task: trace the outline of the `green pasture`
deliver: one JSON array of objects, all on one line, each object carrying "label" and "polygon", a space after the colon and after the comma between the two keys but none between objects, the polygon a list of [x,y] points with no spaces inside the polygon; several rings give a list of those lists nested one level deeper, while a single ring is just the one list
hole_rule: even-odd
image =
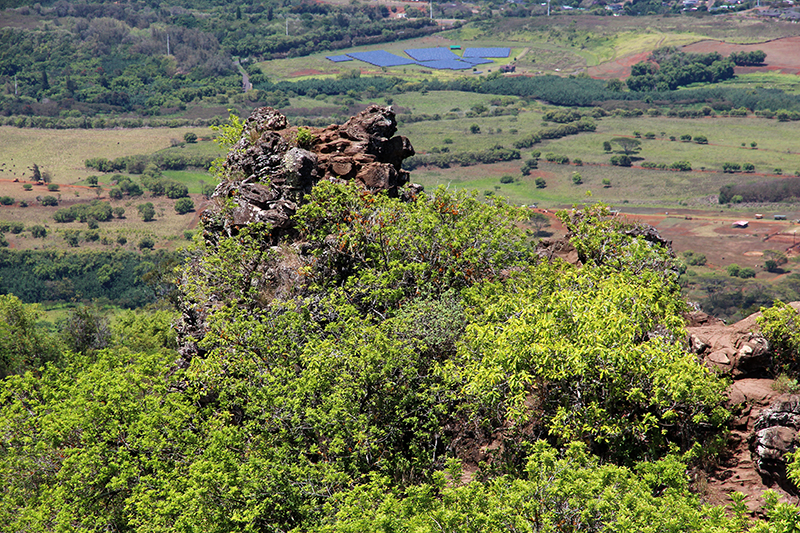
[{"label": "green pasture", "polygon": [[789,94],[800,94],[800,80],[797,76],[778,73],[779,72],[757,72],[759,73],[738,74],[732,79],[716,84],[707,84],[702,87],[709,88],[720,86],[745,89],[763,88],[772,89],[778,89]]},{"label": "green pasture", "polygon": [[201,194],[203,185],[205,184],[216,185],[219,181],[206,171],[164,171],[162,173],[165,178],[185,184],[188,189],[190,194]]},{"label": "green pasture", "polygon": [[[800,169],[800,153],[795,153],[794,133],[796,125],[767,119],[749,118],[675,119],[664,117],[617,118],[605,117],[597,122],[597,130],[537,144],[534,148],[542,153],[538,171],[527,177],[521,177],[520,167],[532,151],[523,149],[521,161],[473,167],[456,167],[448,169],[416,169],[411,179],[429,187],[442,185],[496,192],[516,203],[538,203],[545,206],[568,205],[582,199],[589,190],[595,199],[614,204],[625,203],[673,208],[680,205],[702,205],[707,197],[716,195],[723,185],[781,178],[773,170],[780,167],[785,177]],[[453,135],[455,126],[447,130],[436,128],[446,121],[408,125],[401,133],[410,137],[418,150],[429,149],[429,144],[448,135],[454,141],[449,146],[452,151],[483,148],[496,144],[508,146],[528,128],[532,131],[539,130],[541,115],[522,113],[516,124],[521,133],[512,136],[504,127],[501,134]],[[636,129],[642,133],[653,131],[658,137],[652,140],[641,139],[642,145],[635,166],[644,161],[669,164],[683,160],[689,161],[694,169],[690,172],[610,166],[610,156],[623,153],[616,144],[612,153],[603,152],[602,142],[620,136],[632,137]],[[754,163],[756,174],[739,173],[727,174],[721,171],[724,162]],[[582,160],[584,166],[551,164],[543,160],[548,152]],[[692,142],[669,141],[670,134],[679,137],[684,134],[708,136],[709,144],[703,145]],[[480,117],[477,121],[483,128],[492,123],[496,129],[502,117]],[[515,184],[501,184],[499,180],[506,173],[519,179]],[[533,180],[540,175],[545,178],[548,187],[537,190]],[[583,184],[575,186],[571,178],[574,172],[580,173]],[[466,125],[471,118],[451,122]],[[603,179],[611,180],[611,187],[604,187]],[[750,141],[759,143],[756,150],[750,148]]]},{"label": "green pasture", "polygon": [[[512,148],[514,143],[532,131],[540,129],[540,115],[528,113],[517,116],[481,117],[452,119],[437,121],[428,121],[408,124],[404,124],[398,129],[398,134],[408,137],[418,152],[428,152],[435,147],[439,148],[448,147],[450,152],[458,152],[484,150],[499,144],[507,148]],[[472,135],[470,128],[474,123],[480,127],[481,133]],[[450,139],[453,143],[445,144],[444,139]]]},{"label": "green pasture", "polygon": [[[703,171],[682,172],[650,169],[615,167],[607,164],[561,165],[540,161],[539,168],[529,176],[523,177],[520,172],[522,160],[510,163],[443,169],[429,168],[417,169],[412,174],[412,181],[419,183],[430,189],[441,186],[478,190],[482,195],[487,191],[500,195],[517,204],[529,204],[536,203],[542,207],[558,208],[582,202],[590,195],[593,201],[600,201],[616,206],[645,206],[672,209],[683,206],[707,208],[706,198],[718,194],[720,187],[727,184],[742,183],[757,179],[753,175]],[[513,175],[517,181],[511,184],[502,184],[499,179],[505,175]],[[546,180],[546,188],[536,189],[535,180],[538,176]],[[580,174],[582,183],[576,186],[571,179],[575,172]],[[611,182],[608,188],[603,182],[604,178]]]},{"label": "green pasture", "polygon": [[[152,128],[85,130],[81,129],[69,130],[18,128],[2,126],[0,130],[0,169],[0,180],[29,179],[31,175],[30,168],[35,162],[41,169],[51,172],[54,183],[64,184],[77,183],[98,172],[83,166],[86,159],[97,157],[112,159],[125,156],[148,154],[170,147],[173,141],[182,141],[185,133],[193,132],[200,136],[209,136],[211,132],[206,128],[187,127],[183,128]],[[212,143],[197,143],[198,146]]]},{"label": "green pasture", "polygon": [[[722,117],[698,119],[685,119],[665,117],[646,117],[628,118],[606,117],[598,122],[597,130],[593,135],[598,138],[593,146],[574,145],[575,139],[570,137],[553,142],[562,150],[574,153],[585,150],[597,158],[602,152],[602,142],[616,136],[633,136],[633,131],[638,131],[643,135],[648,132],[656,133],[657,138],[653,140],[642,139],[642,149],[639,156],[656,163],[670,163],[680,160],[687,160],[696,168],[721,169],[724,162],[744,163],[749,162],[755,164],[757,172],[771,172],[776,168],[782,168],[785,174],[800,170],[800,155],[797,151],[796,135],[797,123],[750,117]],[[685,134],[694,136],[703,135],[707,137],[709,144],[703,145],[692,142],[670,141],[669,136],[679,137]],[[750,145],[755,140],[758,149],[752,150]]]}]

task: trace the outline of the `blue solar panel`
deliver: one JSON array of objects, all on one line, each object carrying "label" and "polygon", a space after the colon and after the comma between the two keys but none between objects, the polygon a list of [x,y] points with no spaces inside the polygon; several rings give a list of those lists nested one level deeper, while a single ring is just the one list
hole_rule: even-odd
[{"label": "blue solar panel", "polygon": [[494,63],[494,61],[490,59],[482,58],[463,58],[463,61],[469,63],[473,65],[485,64],[490,63]]},{"label": "blue solar panel", "polygon": [[463,56],[465,58],[471,58],[475,57],[480,58],[487,58],[491,57],[496,58],[504,58],[510,56],[510,48],[506,47],[499,47],[497,48],[471,48],[465,49]]},{"label": "blue solar panel", "polygon": [[345,55],[338,55],[336,56],[326,56],[326,60],[327,59],[333,62],[342,62],[351,61],[354,59]]},{"label": "blue solar panel", "polygon": [[445,59],[447,60],[442,60],[419,62],[417,63],[420,65],[427,68],[438,69],[461,70],[473,68],[473,65],[469,63],[455,59]]},{"label": "blue solar panel", "polygon": [[459,59],[459,57],[448,49],[449,48],[433,48],[411,49],[404,50],[409,56],[419,62],[423,62],[439,60],[448,60]]},{"label": "blue solar panel", "polygon": [[386,67],[413,64],[413,60],[401,57],[382,50],[376,50],[378,51],[360,52],[355,52],[346,54],[351,57],[379,67]]}]

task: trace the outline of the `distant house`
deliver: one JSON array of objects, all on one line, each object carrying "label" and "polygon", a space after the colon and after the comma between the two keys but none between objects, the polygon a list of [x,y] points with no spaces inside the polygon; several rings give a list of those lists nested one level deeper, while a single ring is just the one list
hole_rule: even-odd
[{"label": "distant house", "polygon": [[735,228],[747,228],[749,224],[748,221],[744,220],[740,220],[732,223],[732,227]]}]

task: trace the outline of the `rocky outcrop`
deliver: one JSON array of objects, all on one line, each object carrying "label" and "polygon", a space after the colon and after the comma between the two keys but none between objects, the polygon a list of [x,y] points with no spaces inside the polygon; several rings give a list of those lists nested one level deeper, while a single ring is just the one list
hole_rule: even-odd
[{"label": "rocky outcrop", "polygon": [[758,331],[756,320],[757,315],[753,315],[741,321],[729,326],[718,323],[692,327],[688,327],[690,349],[704,359],[707,365],[719,372],[737,379],[752,377],[767,377],[770,357],[768,343]]},{"label": "rocky outcrop", "polygon": [[797,489],[786,478],[787,455],[796,450],[798,445],[798,430],[800,430],[800,396],[793,395],[788,398],[782,398],[775,401],[760,414],[754,425],[754,433],[751,445],[756,470],[763,476],[768,483],[775,483],[788,492],[797,493]]},{"label": "rocky outcrop", "polygon": [[[223,178],[212,196],[210,204],[201,215],[206,243],[214,247],[221,237],[236,235],[243,227],[262,222],[267,231],[261,232],[262,246],[273,251],[253,260],[258,264],[247,264],[243,270],[259,273],[250,282],[251,288],[267,299],[287,293],[296,285],[298,272],[303,263],[299,258],[305,253],[303,243],[276,246],[281,237],[294,234],[293,216],[315,186],[323,180],[340,183],[353,182],[368,191],[385,191],[394,196],[411,199],[422,191],[422,186],[407,183],[410,175],[401,168],[402,161],[415,153],[407,138],[395,135],[397,124],[392,107],[371,105],[342,125],[333,125],[323,128],[306,128],[290,126],[285,116],[270,107],[256,109],[244,123],[241,135],[229,152],[223,166]],[[197,341],[207,335],[207,318],[212,310],[224,303],[218,295],[199,295],[181,301],[182,318],[176,326],[181,342],[179,367],[186,367],[194,356],[203,356],[204,350]],[[191,261],[187,271],[193,268]]]},{"label": "rocky outcrop", "polygon": [[[787,456],[797,449],[799,443],[798,432],[800,428],[800,396],[775,390],[770,345],[761,334],[757,323],[758,313],[732,325],[726,325],[701,313],[693,313],[687,322],[694,325],[687,328],[689,347],[713,370],[734,380],[727,391],[729,410],[734,414],[726,449],[717,467],[709,471],[707,499],[712,503],[727,504],[727,494],[734,491],[741,492],[749,496],[747,504],[755,512],[763,503],[762,493],[768,488],[775,490],[787,500],[798,496],[798,489],[786,476]],[[790,304],[800,311],[800,301]]]},{"label": "rocky outcrop", "polygon": [[415,154],[408,138],[395,135],[397,123],[391,107],[372,105],[342,125],[332,125],[325,128],[292,128],[284,115],[269,107],[257,109],[245,122],[241,138],[231,149],[224,164],[225,179],[214,192],[212,206],[202,214],[207,237],[222,234],[232,235],[245,226],[255,223],[266,223],[275,239],[292,230],[291,218],[315,185],[322,180],[337,182],[353,181],[369,191],[383,190],[394,196],[400,195],[400,187],[408,182],[409,174],[401,168],[402,160]]},{"label": "rocky outcrop", "polygon": [[582,266],[577,250],[571,242],[566,238],[556,239],[544,238],[539,241],[536,247],[536,253],[541,257],[549,261],[558,258],[570,264],[577,266]]}]

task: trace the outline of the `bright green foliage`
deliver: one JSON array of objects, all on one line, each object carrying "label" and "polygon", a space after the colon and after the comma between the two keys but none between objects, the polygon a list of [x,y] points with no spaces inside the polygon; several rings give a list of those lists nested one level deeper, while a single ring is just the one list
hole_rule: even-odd
[{"label": "bright green foliage", "polygon": [[187,493],[190,476],[185,458],[204,453],[193,445],[197,440],[195,433],[188,430],[190,417],[195,410],[188,397],[168,392],[171,383],[180,383],[180,373],[167,378],[169,358],[161,354],[147,355],[118,351],[100,351],[90,357],[72,355],[64,368],[48,367],[39,378],[30,373],[5,380],[0,391],[0,436],[4,445],[0,460],[0,520],[9,531],[128,530],[142,516],[148,516],[147,531],[167,531],[171,516],[179,513],[182,494]]},{"label": "bright green foliage", "polygon": [[[652,273],[635,275],[628,269],[613,273],[604,268],[538,267],[511,278],[508,287],[484,286],[471,292],[468,302],[480,312],[469,327],[463,351],[469,392],[480,398],[478,404],[494,404],[516,422],[529,422],[532,417],[541,420],[550,434],[559,441],[581,440],[592,443],[623,460],[641,452],[657,453],[670,439],[684,447],[691,445],[685,438],[699,419],[719,426],[728,416],[720,407],[724,385],[683,349],[678,340],[682,338],[678,311],[683,307],[674,285],[658,283]],[[532,412],[531,404],[540,408]]]},{"label": "bright green foliage", "polygon": [[338,187],[323,183],[312,191],[311,201],[298,211],[297,218],[301,234],[317,247],[315,264],[308,274],[317,285],[330,287],[343,286],[352,300],[361,301],[377,310],[418,293],[430,292],[440,294],[450,289],[457,289],[481,280],[497,278],[505,267],[529,262],[531,255],[524,241],[524,234],[513,225],[526,217],[526,213],[499,200],[490,205],[480,202],[477,197],[463,192],[453,193],[438,188],[430,197],[421,195],[415,201],[405,204],[393,199],[358,191],[355,187]]},{"label": "bright green foliage", "polygon": [[312,146],[316,140],[316,136],[307,128],[301,127],[297,131],[295,141],[298,147],[304,148],[308,148]]},{"label": "bright green foliage", "polygon": [[[66,353],[62,365],[6,379],[0,389],[0,521],[8,530],[178,532],[379,531],[704,531],[736,531],[722,510],[702,507],[687,490],[686,465],[672,453],[681,448],[692,459],[728,414],[720,407],[723,384],[683,350],[677,261],[654,237],[611,216],[603,205],[561,214],[584,266],[579,268],[559,261],[547,262],[532,252],[526,228],[530,213],[495,200],[443,189],[406,201],[322,181],[295,215],[297,235],[286,238],[256,223],[235,234],[197,240],[180,274],[181,301],[187,358],[176,355],[171,313],[123,314],[111,323],[105,349],[97,342],[95,317],[82,313],[71,327],[91,333],[70,341],[83,354]],[[471,436],[503,433],[505,451],[477,471],[471,484],[461,486],[461,466],[453,457],[472,451]]]},{"label": "bright green foliage", "polygon": [[762,315],[756,319],[763,335],[769,342],[773,357],[774,372],[785,372],[790,375],[797,372],[800,367],[800,314],[791,306],[777,300],[771,308],[761,308]]},{"label": "bright green foliage", "polygon": [[[229,118],[228,123],[220,126],[211,126],[211,130],[216,133],[214,140],[219,146],[228,149],[232,148],[241,138],[244,127],[244,122],[236,115],[229,111]],[[214,160],[211,165],[209,170],[213,175],[222,176],[225,174],[224,163],[227,157],[223,156]]]},{"label": "bright green foliage", "polygon": [[16,297],[12,295],[0,295],[0,378],[13,374],[36,368],[49,361],[56,361],[59,357],[59,346],[56,340],[37,324],[41,316],[37,306],[24,304]]},{"label": "bright green foliage", "polygon": [[[722,509],[699,504],[697,497],[688,491],[684,462],[672,455],[657,462],[640,464],[634,470],[609,464],[600,465],[580,444],[571,444],[562,455],[539,440],[535,445],[522,477],[503,476],[486,482],[474,481],[467,485],[449,482],[443,474],[437,475],[434,482],[402,491],[382,478],[375,478],[370,483],[338,496],[327,506],[332,517],[322,526],[312,531],[330,533],[354,533],[362,531],[432,533],[447,531],[477,533],[505,531],[534,532],[579,532],[609,531],[655,533],[659,531],[716,533],[745,531],[737,517],[728,517]],[[782,531],[768,527],[760,531]]]}]

